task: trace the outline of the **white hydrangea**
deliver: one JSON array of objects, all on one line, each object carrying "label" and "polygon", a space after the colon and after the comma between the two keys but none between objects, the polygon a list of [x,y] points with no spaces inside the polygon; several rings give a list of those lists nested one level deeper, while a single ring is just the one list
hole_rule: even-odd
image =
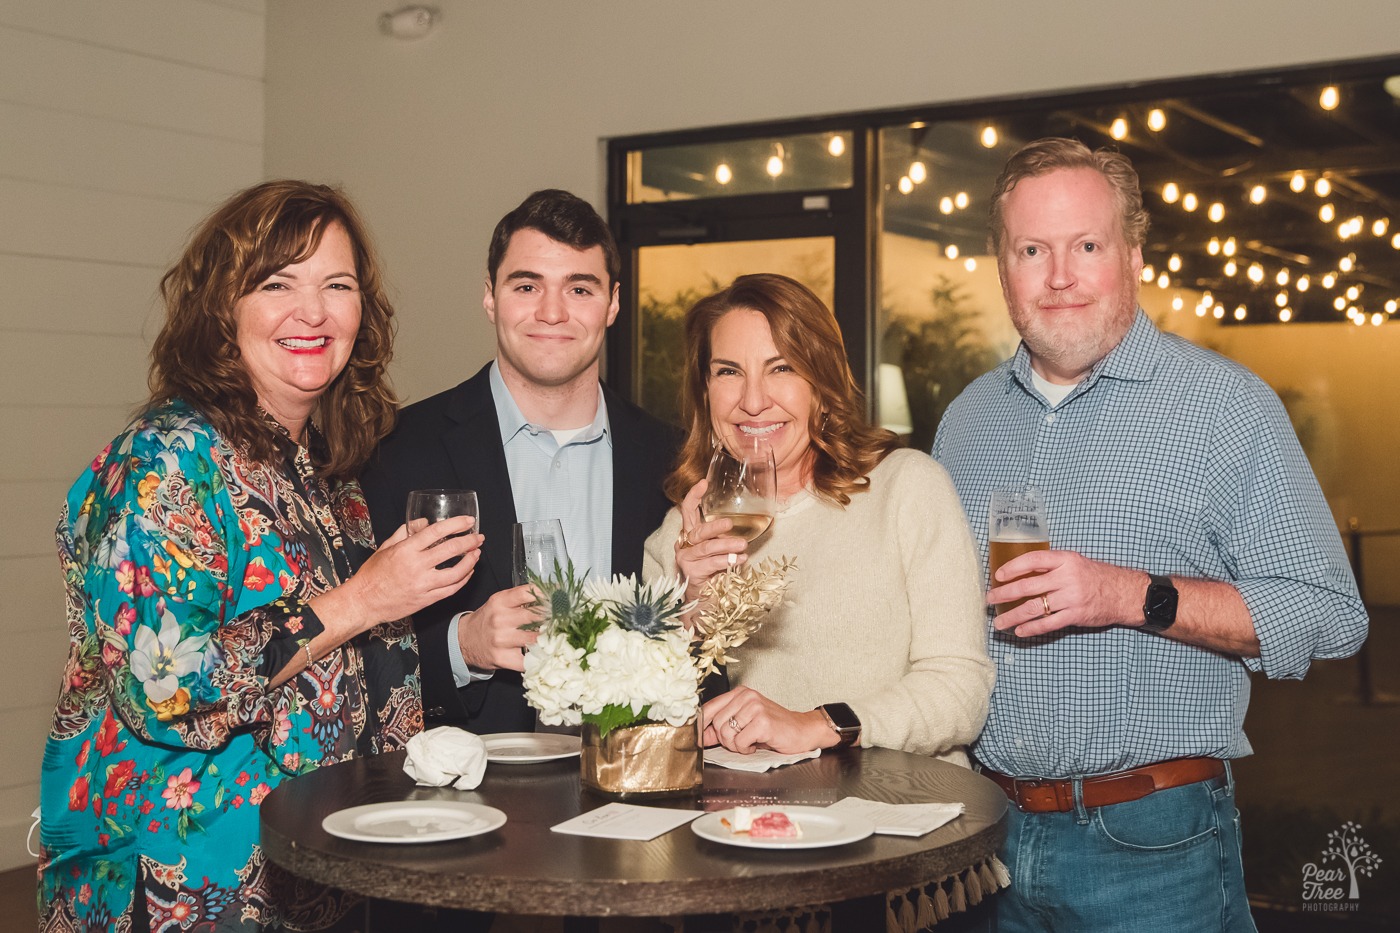
[{"label": "white hydrangea", "polygon": [[[571,647],[565,634],[545,623],[535,644],[525,653],[524,674],[527,701],[539,711],[541,723],[578,725],[584,715],[600,714],[607,705],[628,706],[637,717],[647,708],[647,720],[682,726],[698,713],[698,667],[691,653],[691,635],[683,629],[661,633],[655,637],[622,628],[614,621],[598,634],[584,669],[584,650]],[[637,585],[634,578],[617,576],[610,580],[585,583],[584,598],[594,603],[613,604],[622,609],[637,604]],[[642,601],[666,606],[679,606],[684,596],[684,580],[670,579],[642,587]]]},{"label": "white hydrangea", "polygon": [[581,721],[581,702],[586,683],[580,675],[583,650],[571,647],[564,636],[552,633],[542,633],[535,645],[528,650],[524,659],[524,683],[528,703],[539,711],[541,722],[550,725],[579,725]]},{"label": "white hydrangea", "polygon": [[594,652],[588,657],[589,667],[583,678],[582,711],[589,714],[598,713],[607,705],[630,706],[636,715],[649,706],[648,718],[678,726],[689,720],[698,709],[696,668],[689,652],[689,636],[683,633],[668,633],[659,638],[649,638],[641,634],[610,627],[598,636]]}]

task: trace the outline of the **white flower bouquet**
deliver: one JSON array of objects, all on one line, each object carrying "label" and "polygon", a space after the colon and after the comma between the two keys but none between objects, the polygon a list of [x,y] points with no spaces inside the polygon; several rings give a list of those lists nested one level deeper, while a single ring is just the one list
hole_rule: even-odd
[{"label": "white flower bouquet", "polygon": [[[756,630],[762,617],[781,601],[791,563],[786,560],[753,568],[735,568],[713,578],[702,592],[700,605],[723,604],[725,610],[722,624],[702,608],[699,640],[682,624],[682,615],[692,607],[684,602],[686,582],[678,576],[641,584],[635,577],[616,576],[609,580],[579,582],[572,566],[558,567],[549,579],[530,574],[539,595],[533,607],[540,616],[538,641],[526,651],[523,678],[528,703],[538,711],[542,723],[550,725],[594,724],[603,737],[613,730],[643,722],[663,722],[681,727],[697,714],[700,681],[719,661],[727,661],[726,649],[737,646]],[[727,632],[736,629],[741,633],[716,636],[715,625]]]}]

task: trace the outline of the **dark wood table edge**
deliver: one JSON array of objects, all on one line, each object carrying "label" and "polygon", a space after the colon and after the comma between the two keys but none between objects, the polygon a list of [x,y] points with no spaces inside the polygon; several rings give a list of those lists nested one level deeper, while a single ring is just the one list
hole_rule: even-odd
[{"label": "dark wood table edge", "polygon": [[[977,832],[931,850],[898,855],[846,869],[825,866],[786,873],[780,890],[768,875],[729,879],[702,893],[684,893],[668,881],[612,882],[603,900],[581,897],[576,882],[566,879],[505,880],[467,872],[459,875],[423,872],[425,883],[410,899],[404,896],[403,866],[396,868],[396,879],[373,864],[345,856],[332,856],[301,845],[264,827],[262,844],[266,857],[283,868],[305,878],[369,897],[436,907],[519,914],[523,895],[532,901],[555,899],[563,908],[558,915],[590,917],[642,917],[758,911],[833,902],[911,889],[942,880],[990,858],[1006,839],[1006,813],[998,821]],[[449,891],[471,891],[471,897],[451,897]],[[690,832],[687,825],[673,832]]]},{"label": "dark wood table edge", "polygon": [[[538,904],[553,905],[546,915],[586,918],[646,918],[765,911],[836,902],[912,890],[976,868],[996,854],[1007,834],[1007,797],[984,777],[978,777],[987,787],[965,798],[980,828],[969,832],[964,821],[931,832],[952,838],[927,849],[925,837],[875,835],[847,845],[851,849],[880,845],[895,849],[887,855],[834,865],[825,856],[832,848],[762,852],[763,857],[791,859],[777,886],[768,871],[715,878],[714,884],[696,884],[697,877],[629,881],[616,877],[593,887],[573,877],[534,876],[523,878],[474,870],[445,871],[440,862],[420,870],[401,862],[378,863],[385,843],[338,843],[317,824],[309,836],[280,831],[273,824],[287,819],[273,814],[286,809],[285,787],[278,787],[262,805],[262,849],[269,861],[296,876],[368,897],[405,904],[539,916]],[[400,751],[332,766],[351,769],[355,787],[369,787],[379,772],[403,780]],[[688,824],[671,831],[692,837],[694,847],[727,856],[729,847],[694,836]],[[864,755],[889,753],[884,749],[869,749]],[[801,859],[811,859],[810,869],[801,869]]]}]

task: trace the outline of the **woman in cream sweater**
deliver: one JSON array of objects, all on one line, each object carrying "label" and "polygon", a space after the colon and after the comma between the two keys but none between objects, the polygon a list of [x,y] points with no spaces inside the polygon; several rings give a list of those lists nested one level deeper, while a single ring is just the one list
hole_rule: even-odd
[{"label": "woman in cream sweater", "polygon": [[[649,578],[676,571],[688,578],[691,599],[711,576],[738,562],[786,555],[797,560],[786,599],[728,669],[734,689],[705,703],[705,741],[744,753],[762,748],[793,752],[853,743],[891,747],[967,764],[964,748],[983,726],[994,673],[985,648],[985,612],[975,552],[958,499],[943,469],[923,453],[901,448],[894,434],[868,425],[834,316],[804,285],[781,275],[743,275],[687,312],[682,413],[691,431],[666,489],[677,505],[647,541],[644,572]],[[750,544],[733,534],[730,519],[703,522],[699,508],[708,461],[716,443],[735,451],[758,438],[771,445],[777,468],[780,509],[769,532]]]}]

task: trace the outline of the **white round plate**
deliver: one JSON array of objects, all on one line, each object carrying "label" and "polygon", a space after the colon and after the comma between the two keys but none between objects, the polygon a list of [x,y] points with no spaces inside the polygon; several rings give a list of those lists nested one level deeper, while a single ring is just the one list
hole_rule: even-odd
[{"label": "white round plate", "polygon": [[529,764],[578,756],[581,752],[581,740],[579,736],[556,733],[529,733],[520,732],[488,734],[481,737],[486,749],[488,762],[503,764]]},{"label": "white round plate", "polygon": [[795,806],[771,807],[750,808],[753,816],[772,811],[783,812],[800,827],[802,833],[799,837],[771,838],[767,837],[753,838],[745,832],[737,834],[721,823],[721,819],[733,820],[733,809],[707,813],[690,824],[693,831],[700,837],[723,844],[750,848],[771,849],[793,849],[816,848],[842,845],[861,840],[874,833],[874,823],[852,814],[841,814],[817,807]]},{"label": "white round plate", "polygon": [[463,838],[485,833],[498,828],[507,821],[506,814],[495,808],[474,803],[446,800],[411,800],[370,804],[344,809],[331,814],[323,820],[322,827],[328,834],[355,841],[390,843],[423,843]]}]

